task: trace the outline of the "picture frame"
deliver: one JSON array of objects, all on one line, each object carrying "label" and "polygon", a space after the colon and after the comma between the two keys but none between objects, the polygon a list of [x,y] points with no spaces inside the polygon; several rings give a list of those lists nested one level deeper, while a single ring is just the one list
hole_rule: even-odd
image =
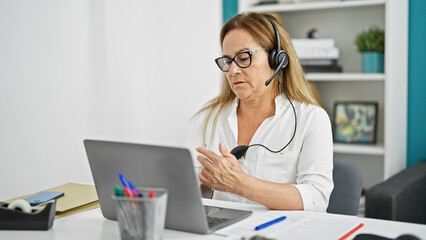
[{"label": "picture frame", "polygon": [[372,144],[376,144],[377,123],[378,107],[377,102],[336,102],[334,106],[333,127],[333,141],[341,143],[351,143]]}]

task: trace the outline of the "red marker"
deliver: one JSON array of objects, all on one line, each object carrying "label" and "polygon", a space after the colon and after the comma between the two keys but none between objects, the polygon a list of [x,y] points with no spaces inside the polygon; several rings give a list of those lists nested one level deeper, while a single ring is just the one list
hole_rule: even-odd
[{"label": "red marker", "polygon": [[155,197],[155,193],[154,189],[150,189],[149,194],[149,198],[154,198]]},{"label": "red marker", "polygon": [[137,193],[136,189],[132,189],[132,196],[134,197],[138,197],[138,193]]},{"label": "red marker", "polygon": [[130,189],[127,187],[125,187],[124,190],[126,196],[128,197],[132,197],[132,193]]}]

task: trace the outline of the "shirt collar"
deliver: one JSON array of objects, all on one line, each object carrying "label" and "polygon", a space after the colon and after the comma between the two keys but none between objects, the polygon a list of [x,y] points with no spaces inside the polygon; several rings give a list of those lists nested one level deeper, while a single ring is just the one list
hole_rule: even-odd
[{"label": "shirt collar", "polygon": [[[239,99],[235,98],[231,105],[230,111],[228,113],[227,120],[231,130],[234,136],[235,142],[236,145],[237,143],[238,129],[237,110],[239,103]],[[284,108],[288,103],[288,102],[284,95],[280,94],[275,99],[275,112],[274,116],[270,117],[272,118],[279,113],[280,110],[284,109]]]},{"label": "shirt collar", "polygon": [[[275,103],[275,113],[276,115],[279,111],[281,109],[287,105],[288,101],[286,97],[284,95],[280,94],[274,99]],[[236,114],[239,103],[239,99],[237,98],[235,98],[231,106],[231,110],[228,116],[228,117],[234,114]]]}]

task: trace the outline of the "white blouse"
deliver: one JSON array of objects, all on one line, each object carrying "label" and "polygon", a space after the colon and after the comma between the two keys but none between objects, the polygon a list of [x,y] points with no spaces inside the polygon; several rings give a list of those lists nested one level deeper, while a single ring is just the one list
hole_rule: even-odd
[{"label": "white blouse", "polygon": [[[293,101],[297,117],[297,127],[295,136],[292,142],[281,153],[272,153],[260,146],[250,147],[245,156],[239,160],[242,167],[245,172],[257,178],[272,182],[292,184],[298,189],[303,200],[304,210],[326,212],[330,195],[333,188],[332,170],[333,166],[333,145],[330,119],[327,113],[321,108],[310,104]],[[205,136],[203,132],[204,120],[208,112],[203,112],[191,119],[185,145],[192,151],[197,177],[203,166],[194,158],[199,154],[194,148],[201,146],[211,150],[220,156],[219,143],[223,142],[230,152],[237,144],[238,134],[237,107],[239,102],[237,98],[233,103],[222,112],[219,118],[214,133],[212,129],[214,113],[209,121]],[[287,144],[293,135],[294,127],[294,113],[289,101],[281,94],[275,100],[276,109],[275,115],[264,120],[252,137],[250,144],[260,143],[272,150],[278,150]],[[213,199],[225,200],[246,203],[255,203],[247,199],[231,193],[214,190]]]}]

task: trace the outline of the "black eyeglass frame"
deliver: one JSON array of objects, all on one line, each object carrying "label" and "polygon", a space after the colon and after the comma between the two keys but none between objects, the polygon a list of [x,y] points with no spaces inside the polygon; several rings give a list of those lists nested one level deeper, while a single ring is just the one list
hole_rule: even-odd
[{"label": "black eyeglass frame", "polygon": [[[258,48],[257,50],[251,51],[245,51],[237,53],[233,58],[231,58],[227,56],[222,56],[215,59],[215,61],[220,70],[224,72],[229,72],[230,70],[231,69],[227,70],[222,69],[219,63],[219,60],[225,58],[229,59],[231,63],[230,66],[232,65],[232,62],[235,62],[236,65],[241,68],[246,68],[250,66],[252,62],[252,55],[260,50]],[[248,54],[249,56],[250,63],[246,66],[240,66],[238,62],[235,60],[237,56],[238,56],[242,54]]]}]

